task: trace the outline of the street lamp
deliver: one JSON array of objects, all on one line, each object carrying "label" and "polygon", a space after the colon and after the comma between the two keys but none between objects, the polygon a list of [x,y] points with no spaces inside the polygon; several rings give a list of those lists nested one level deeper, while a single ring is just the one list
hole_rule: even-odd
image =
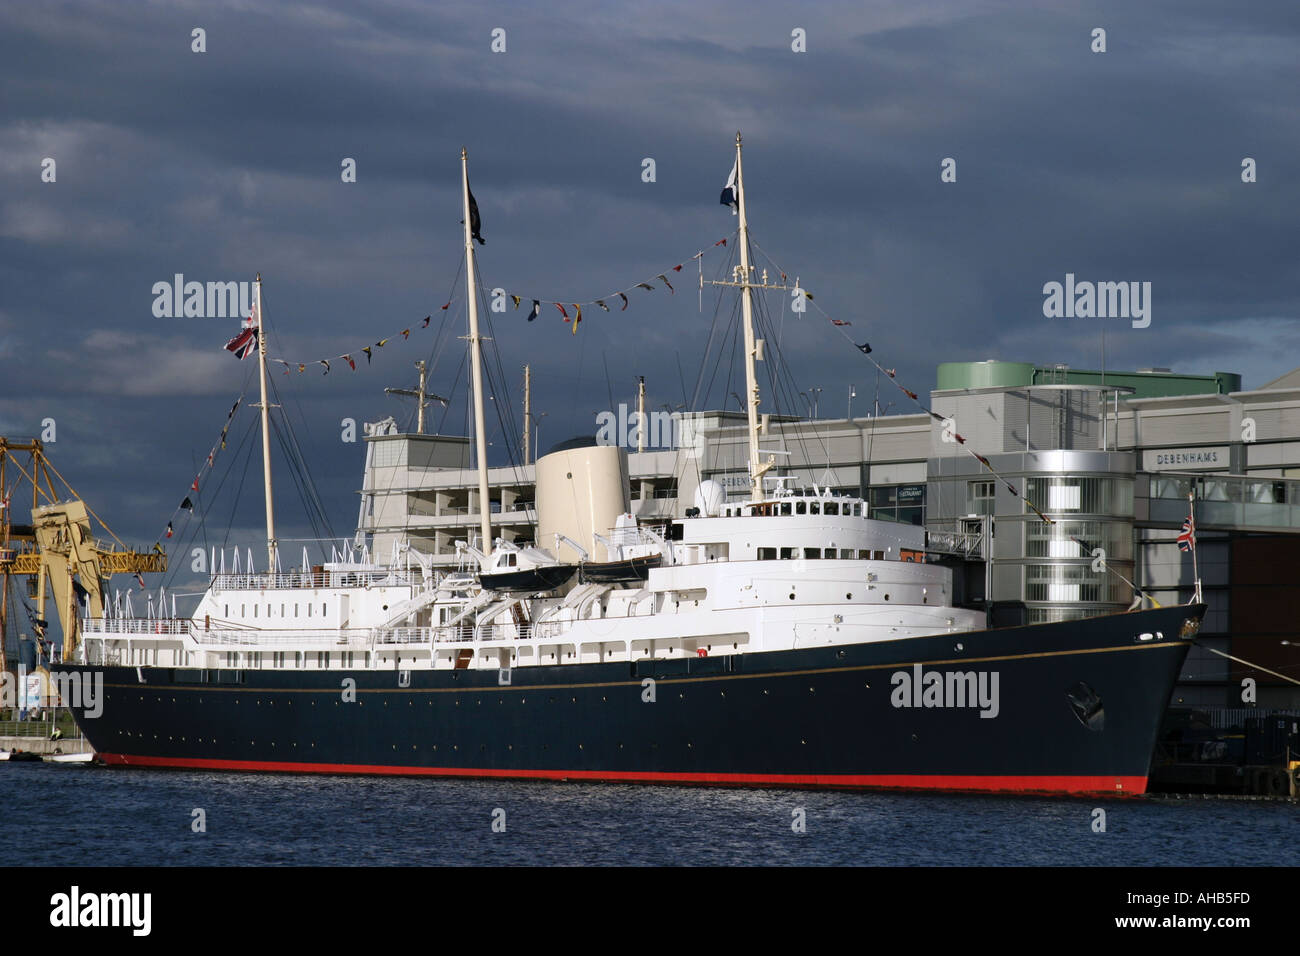
[{"label": "street lamp", "polygon": [[815,387],[809,390],[813,393],[813,417],[818,418],[819,397],[823,387]]},{"label": "street lamp", "polygon": [[852,402],[856,394],[856,385],[851,385],[849,390],[848,401],[848,409],[846,417],[848,421],[852,422]]}]

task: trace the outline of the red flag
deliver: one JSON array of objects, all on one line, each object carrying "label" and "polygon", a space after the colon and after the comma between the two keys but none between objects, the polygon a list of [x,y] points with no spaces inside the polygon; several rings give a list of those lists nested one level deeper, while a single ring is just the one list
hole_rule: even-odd
[{"label": "red flag", "polygon": [[173,526],[171,522],[168,522],[166,531],[165,538],[169,538],[173,536]]},{"label": "red flag", "polygon": [[564,316],[565,322],[570,322],[570,319],[567,312],[564,307],[561,303],[555,302],[557,303],[553,303],[560,312]]},{"label": "red flag", "polygon": [[192,483],[191,490],[197,493],[199,490],[199,482],[197,476]]},{"label": "red flag", "polygon": [[350,355],[342,356],[347,362],[352,370],[356,370],[356,366],[354,361]]}]

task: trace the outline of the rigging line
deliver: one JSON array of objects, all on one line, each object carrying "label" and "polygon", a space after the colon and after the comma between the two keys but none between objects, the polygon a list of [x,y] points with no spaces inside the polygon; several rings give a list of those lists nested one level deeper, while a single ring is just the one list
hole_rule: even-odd
[{"label": "rigging line", "polygon": [[318,524],[312,502],[304,485],[307,477],[293,457],[283,426],[279,421],[271,419],[272,429],[279,447],[288,467],[286,468],[304,507],[304,512],[315,533],[319,534],[322,529]]},{"label": "rigging line", "polygon": [[241,446],[247,443],[247,451],[245,455],[244,469],[238,485],[233,496],[230,517],[227,522],[226,533],[222,540],[223,552],[230,539],[230,534],[234,527],[235,515],[240,501],[243,497],[242,493],[252,459],[252,454],[255,443],[247,441],[247,438],[253,434],[256,428],[256,421],[250,421],[246,434],[245,440],[241,442]]},{"label": "rigging line", "polygon": [[[284,412],[285,406],[280,396],[278,388],[272,383],[273,400],[282,408],[282,414],[270,419],[274,428],[284,457],[299,488],[299,493],[309,517],[313,507],[321,517],[323,526],[332,533],[333,529],[322,499],[308,467],[306,458],[289,415]],[[294,470],[300,470],[303,481],[299,482]]]},{"label": "rigging line", "polygon": [[[183,537],[179,538],[176,553],[184,553],[193,543],[200,530],[204,529],[206,551],[208,546],[206,542],[206,526],[207,510],[203,505],[203,493],[193,493],[195,500],[194,507],[199,516],[198,523],[188,522]],[[247,445],[249,458],[251,462],[252,444],[249,440],[255,432],[256,421],[251,419],[244,433],[232,454],[232,459],[237,459]],[[215,489],[211,496],[214,502],[219,500],[220,494],[233,470],[228,468],[223,471]],[[170,588],[180,570],[169,563],[169,568],[163,586]],[[209,569],[209,573],[215,573],[215,569]],[[227,540],[229,532],[229,523],[227,529]]]},{"label": "rigging line", "polygon": [[[716,291],[714,311],[710,324],[710,331],[697,376],[694,391],[689,401],[689,411],[700,411],[700,391],[718,327],[723,305],[725,287],[717,286]],[[713,281],[721,281],[716,277],[727,275],[727,266],[734,266],[735,250],[725,263],[721,263]],[[739,307],[739,302],[736,302],[732,309]]]},{"label": "rigging line", "polygon": [[1219,650],[1194,639],[1192,643],[1203,649],[1220,656],[1278,678],[1293,684],[1300,685],[1300,680],[1267,668]]},{"label": "rigging line", "polygon": [[[844,329],[844,324],[838,324],[808,295],[805,289],[806,302],[812,305],[823,317],[827,319],[846,341],[853,345],[876,369],[884,374],[920,408],[933,419],[946,423],[949,419],[940,416],[921,402],[919,396],[896,380],[896,375],[893,371],[885,369],[866,351],[854,343],[853,339]],[[1013,484],[994,468],[988,458],[967,447],[964,437],[956,435],[958,445],[973,457],[1011,492],[1013,496],[1021,499],[1029,509],[1043,521],[1049,525],[1056,524],[1055,520],[1049,517],[1017,490]],[[764,256],[778,268],[780,268],[770,256],[759,247]],[[751,239],[751,246],[758,246]],[[785,270],[781,270],[783,278],[786,274]]]}]

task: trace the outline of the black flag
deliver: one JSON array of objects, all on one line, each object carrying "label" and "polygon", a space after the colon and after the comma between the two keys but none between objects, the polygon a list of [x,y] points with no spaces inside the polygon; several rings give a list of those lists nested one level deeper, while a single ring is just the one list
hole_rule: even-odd
[{"label": "black flag", "polygon": [[531,322],[539,316],[540,308],[540,301],[535,299],[532,302],[532,308],[526,319]]},{"label": "black flag", "polygon": [[190,498],[187,495],[182,502],[179,507],[181,509],[193,511],[193,505]]},{"label": "black flag", "polygon": [[481,220],[479,210],[472,191],[468,189],[468,183],[467,188],[469,201],[471,234],[473,239],[481,245],[485,244],[485,240],[481,236]]},{"label": "black flag", "polygon": [[864,343],[856,347],[865,354],[870,354],[872,350],[868,343]]}]

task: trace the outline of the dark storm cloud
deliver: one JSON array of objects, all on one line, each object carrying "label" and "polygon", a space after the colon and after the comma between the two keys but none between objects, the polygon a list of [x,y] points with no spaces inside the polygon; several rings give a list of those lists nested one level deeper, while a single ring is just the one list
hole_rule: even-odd
[{"label": "dark storm cloud", "polygon": [[[198,281],[264,277],[277,354],[304,361],[353,350],[436,311],[453,293],[461,249],[458,153],[467,144],[488,245],[481,249],[482,284],[549,300],[583,301],[659,273],[704,248],[710,276],[733,254],[711,248],[736,222],[716,198],[730,166],[734,130],[745,130],[749,210],[764,264],[789,272],[918,391],[930,387],[937,362],[991,357],[1095,367],[1103,321],[1044,319],[1041,286],[1065,277],[1153,282],[1152,327],[1106,324],[1108,366],[1242,371],[1252,387],[1297,365],[1295,227],[1300,119],[1299,13],[1292,4],[1123,4],[829,4],[808,12],[796,5],[588,4],[569,7],[463,4],[154,5],[90,3],[8,6],[0,15],[4,114],[0,127],[0,352],[7,366],[0,421],[8,435],[33,434],[52,416],[61,430],[51,453],[81,492],[127,536],[153,541],[252,368],[221,351],[233,320],[153,318],[151,285],[178,272]],[[717,299],[707,292],[701,313],[689,260],[675,287],[640,295],[625,314],[588,308],[576,338],[549,305],[532,325],[514,311],[491,317],[505,378],[494,401],[518,404],[518,366],[532,363],[543,445],[591,427],[595,411],[633,397],[636,375],[646,375],[654,406],[693,392]],[[276,377],[339,534],[352,530],[362,446],[340,442],[340,420],[410,416],[382,387],[409,384],[434,335],[418,331],[378,353],[373,366]],[[875,373],[815,311],[798,319],[774,296],[769,315],[798,390],[822,387],[822,414],[842,414],[849,384],[869,393]],[[717,349],[706,363],[707,405],[723,405],[744,375],[731,365],[714,377]],[[449,393],[463,365],[454,332],[434,371],[433,390]],[[209,519],[256,528],[258,495]],[[464,397],[438,421],[451,433],[465,428]],[[284,527],[306,533],[302,510],[284,502]],[[38,181],[42,157],[58,159],[58,184]],[[1258,159],[1260,182],[1240,182],[1242,157]],[[939,162],[957,159],[958,183],[939,183]],[[342,158],[358,160],[358,183],[339,182]],[[489,53],[492,28],[506,28],[508,53]],[[1094,26],[1107,28],[1107,53],[1088,50]],[[792,28],[807,30],[808,54],[790,52]],[[190,52],[192,27],[206,29],[208,53]],[[656,159],[657,183],[640,181],[642,158]],[[493,424],[493,460],[503,459],[504,426]]]}]

